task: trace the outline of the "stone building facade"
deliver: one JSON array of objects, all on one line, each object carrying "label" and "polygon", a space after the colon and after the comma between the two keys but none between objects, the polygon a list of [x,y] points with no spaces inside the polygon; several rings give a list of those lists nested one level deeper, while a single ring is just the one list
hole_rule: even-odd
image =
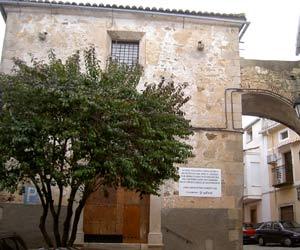
[{"label": "stone building facade", "polygon": [[[183,196],[179,189],[179,183],[167,181],[161,189],[161,197],[151,196],[149,200],[149,224],[147,241],[138,247],[145,249],[156,249],[181,250],[187,249],[224,250],[242,249],[241,225],[242,221],[243,170],[241,122],[241,99],[239,95],[233,95],[231,102],[226,102],[226,89],[239,88],[241,83],[240,72],[239,39],[248,24],[243,15],[227,15],[150,9],[126,8],[114,6],[74,5],[53,2],[5,1],[0,0],[1,9],[6,22],[6,29],[1,68],[5,73],[10,71],[13,57],[29,60],[29,52],[38,58],[45,59],[50,48],[55,50],[60,57],[64,58],[76,50],[85,48],[90,44],[95,45],[97,53],[104,67],[107,58],[111,55],[112,41],[138,42],[139,50],[139,62],[144,68],[144,73],[140,82],[158,82],[161,76],[179,82],[188,82],[186,93],[192,97],[185,107],[186,115],[195,131],[189,142],[193,146],[195,157],[189,160],[185,167],[193,169],[217,169],[221,171],[220,185],[222,193],[216,197]],[[83,217],[78,232],[77,243],[84,243],[84,219]],[[3,218],[7,215],[4,209]]]}]

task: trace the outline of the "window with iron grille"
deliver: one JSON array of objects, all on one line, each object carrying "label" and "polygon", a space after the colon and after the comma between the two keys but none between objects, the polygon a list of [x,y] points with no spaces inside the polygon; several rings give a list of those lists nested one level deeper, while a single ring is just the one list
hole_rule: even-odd
[{"label": "window with iron grille", "polygon": [[111,55],[112,59],[120,63],[122,63],[126,64],[130,66],[136,65],[138,63],[139,53],[139,42],[132,42],[116,41],[112,41]]}]

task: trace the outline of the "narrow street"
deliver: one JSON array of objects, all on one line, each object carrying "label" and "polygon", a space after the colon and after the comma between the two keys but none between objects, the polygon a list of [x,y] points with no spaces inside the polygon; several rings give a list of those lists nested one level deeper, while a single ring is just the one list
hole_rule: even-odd
[{"label": "narrow street", "polygon": [[294,249],[300,250],[300,246],[288,248],[289,247],[284,247],[280,245],[270,245],[266,246],[252,245],[244,245],[243,250],[268,250],[266,249],[272,250],[270,249],[275,250],[284,250],[291,249],[296,250]]}]

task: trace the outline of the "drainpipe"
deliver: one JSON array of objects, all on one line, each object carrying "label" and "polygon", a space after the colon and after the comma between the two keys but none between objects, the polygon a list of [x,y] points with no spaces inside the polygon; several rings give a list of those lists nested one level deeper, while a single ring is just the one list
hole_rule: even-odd
[{"label": "drainpipe", "polygon": [[240,42],[243,36],[250,24],[250,22],[245,22],[240,30],[239,35],[239,40]]}]

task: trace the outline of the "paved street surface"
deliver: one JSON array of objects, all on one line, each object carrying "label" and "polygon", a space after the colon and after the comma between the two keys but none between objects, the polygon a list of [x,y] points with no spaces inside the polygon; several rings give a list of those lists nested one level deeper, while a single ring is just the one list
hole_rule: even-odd
[{"label": "paved street surface", "polygon": [[283,247],[279,245],[270,245],[266,246],[252,245],[244,245],[243,250],[290,250],[288,249],[295,250],[300,250],[300,246],[288,248],[289,247]]}]

